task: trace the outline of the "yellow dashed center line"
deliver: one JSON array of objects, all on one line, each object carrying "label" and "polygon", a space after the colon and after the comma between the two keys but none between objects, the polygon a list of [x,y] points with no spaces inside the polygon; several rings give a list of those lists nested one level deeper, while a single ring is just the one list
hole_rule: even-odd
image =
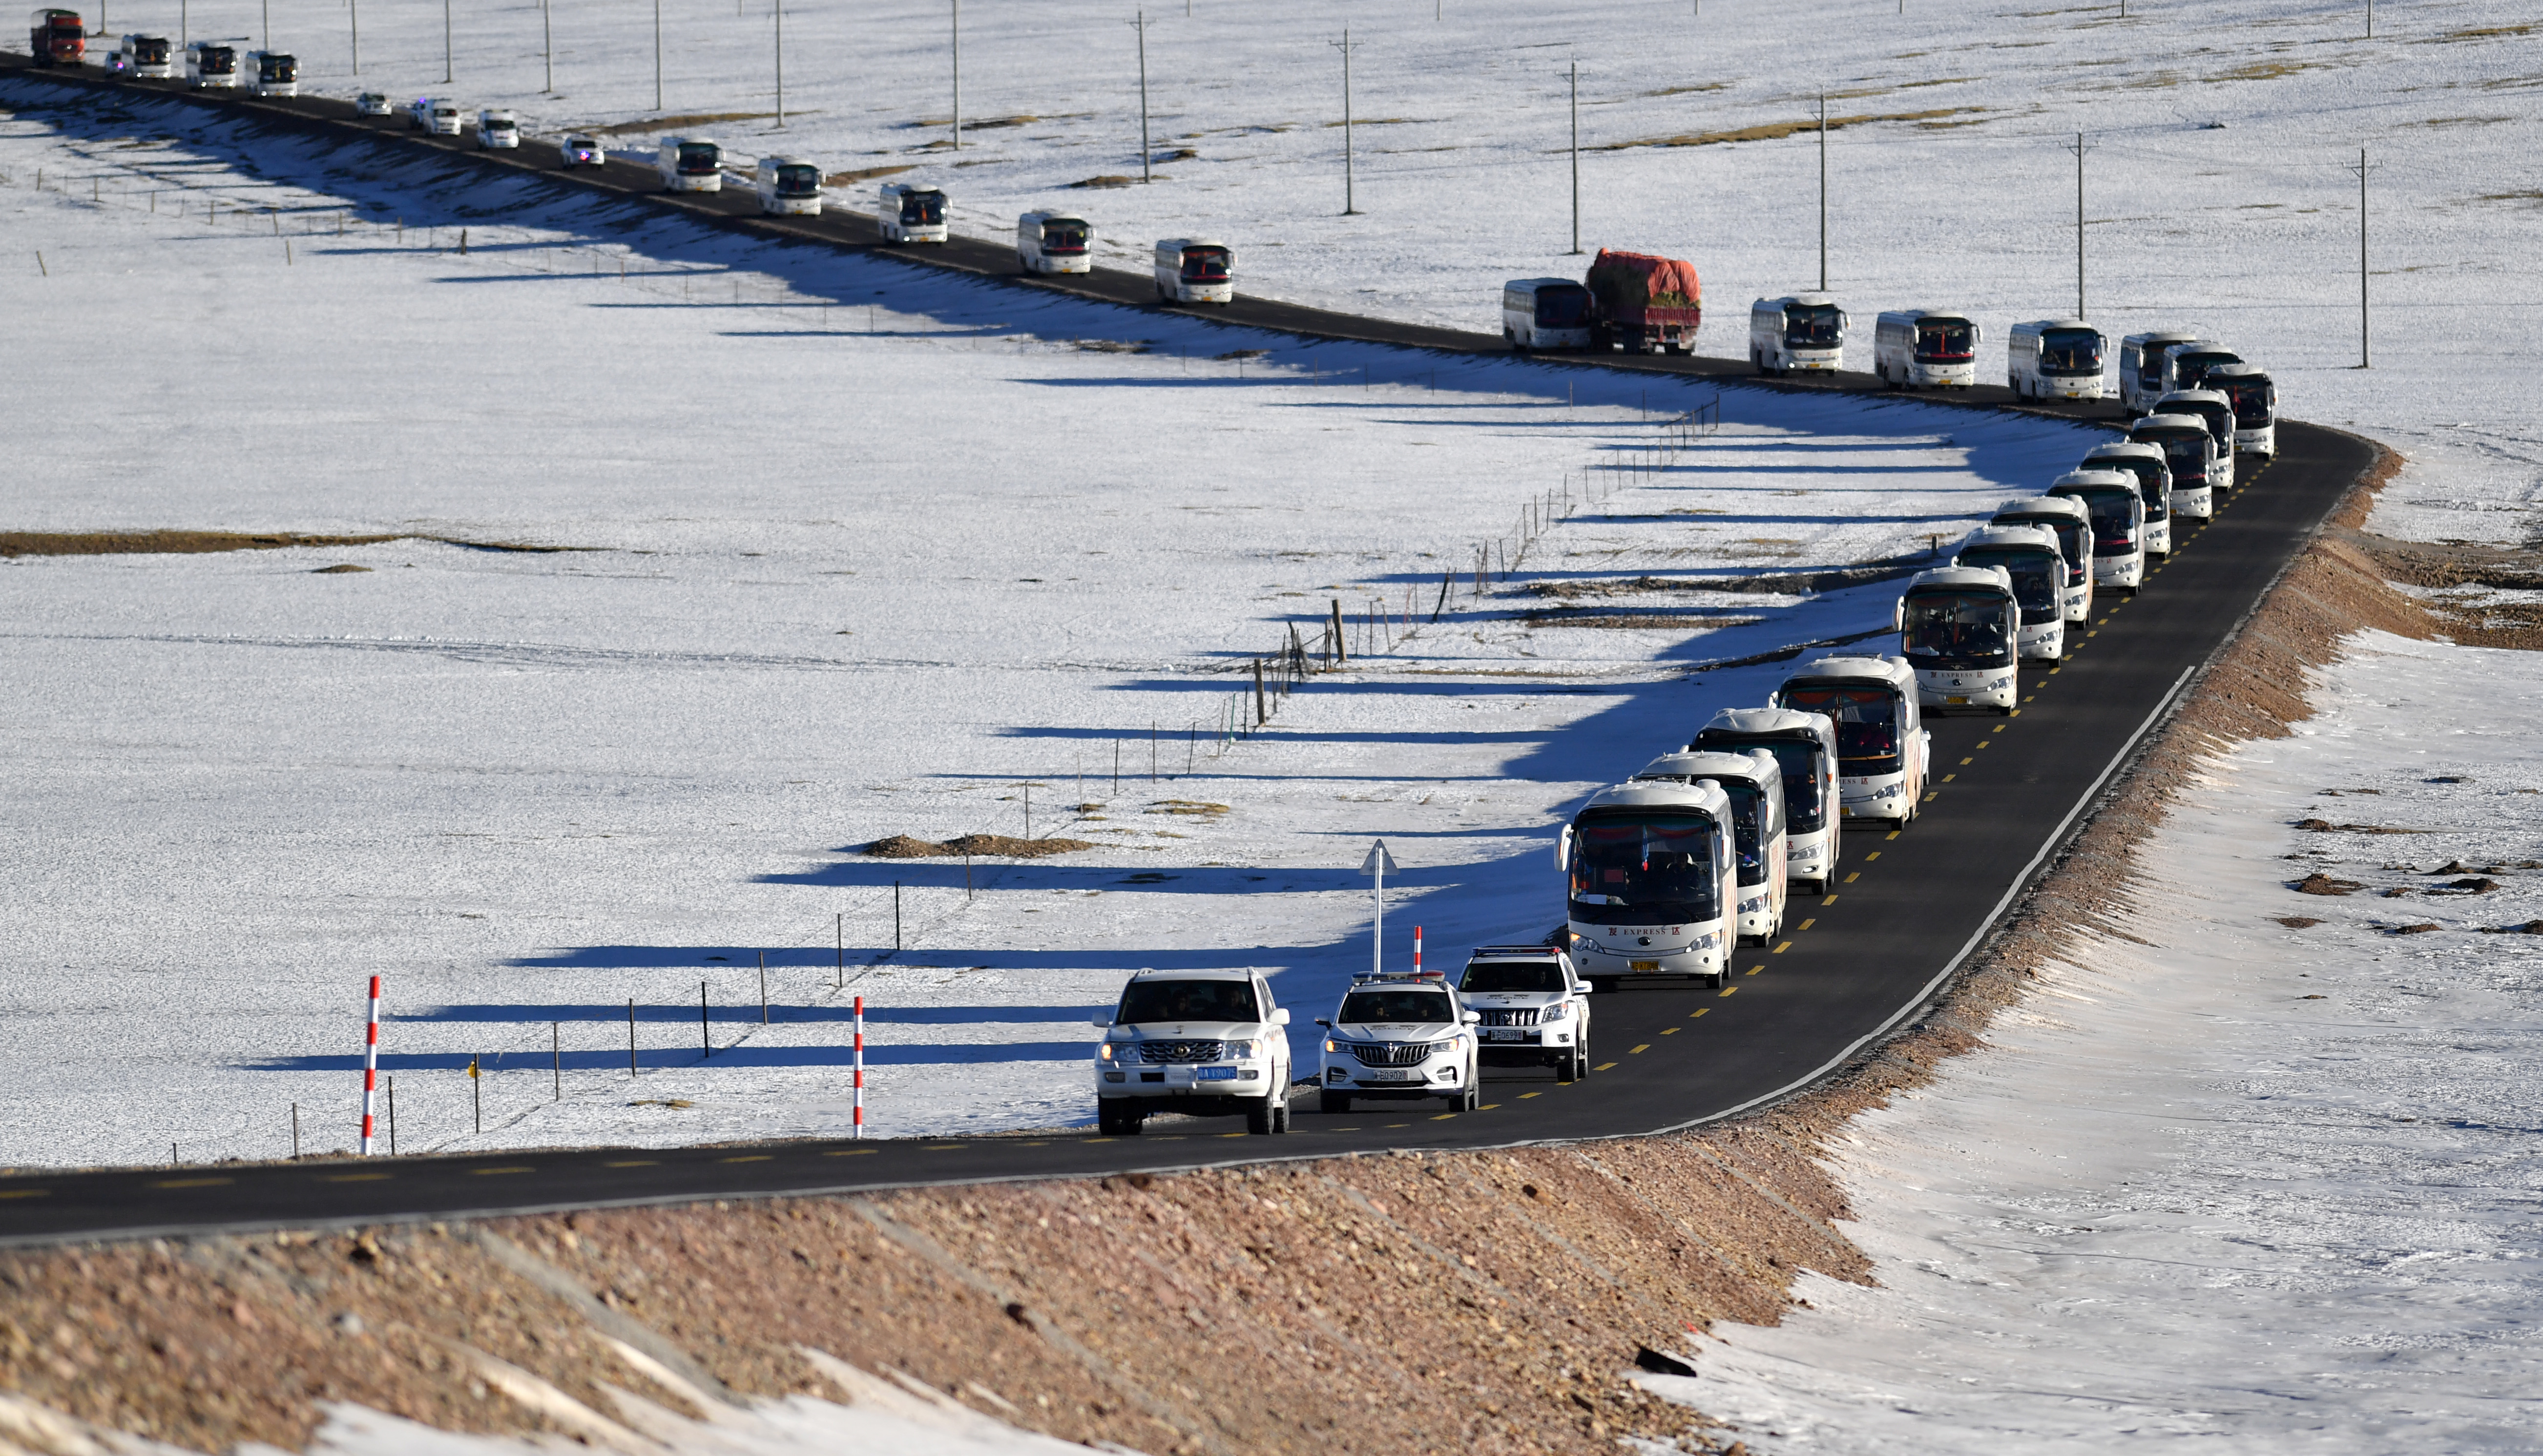
[{"label": "yellow dashed center line", "polygon": [[508,1166],[506,1167],[485,1168],[468,1170],[475,1176],[501,1176],[530,1174],[536,1172],[535,1168],[527,1166]]},{"label": "yellow dashed center line", "polygon": [[387,1172],[334,1175],[325,1177],[322,1181],[333,1183],[353,1183],[391,1180],[393,1176]]},{"label": "yellow dashed center line", "polygon": [[[824,1157],[837,1157],[870,1155],[880,1150],[868,1148],[836,1150],[823,1153]],[[1090,1139],[1094,1140],[1110,1140],[1108,1139]]]},{"label": "yellow dashed center line", "polygon": [[1659,1035],[1666,1035],[1675,1034],[1682,1029],[1678,1027],[1672,1027],[1663,1030]]},{"label": "yellow dashed center line", "polygon": [[1618,1063],[1612,1062],[1597,1065],[1594,1070],[1603,1071],[1613,1068]]},{"label": "yellow dashed center line", "polygon": [[228,1186],[235,1181],[228,1177],[203,1178],[168,1180],[157,1182],[154,1187],[163,1189],[178,1189]]},{"label": "yellow dashed center line", "polygon": [[1734,993],[1737,988],[1734,986],[1727,986],[1719,994],[1723,997],[1727,997]]},{"label": "yellow dashed center line", "polygon": [[1822,908],[1830,906],[1837,902],[1838,895],[1831,893],[1822,898]]},{"label": "yellow dashed center line", "polygon": [[1814,917],[1804,919],[1799,928],[1800,931],[1807,931],[1814,925],[1815,921]]},{"label": "yellow dashed center line", "polygon": [[1518,1095],[1520,1100],[1532,1099],[1541,1095],[1541,1092],[1529,1092]]},{"label": "yellow dashed center line", "polygon": [[718,1161],[729,1164],[749,1163],[771,1161],[771,1155],[747,1155],[724,1158]]},{"label": "yellow dashed center line", "polygon": [[1638,1054],[1648,1049],[1651,1043],[1644,1043],[1633,1046],[1630,1050],[1629,1054]]},{"label": "yellow dashed center line", "polygon": [[48,1196],[51,1190],[47,1188],[27,1188],[19,1189],[0,1190],[0,1199],[10,1199]]},{"label": "yellow dashed center line", "polygon": [[1790,949],[1792,942],[1788,940],[1776,946],[1770,954],[1781,954]]}]

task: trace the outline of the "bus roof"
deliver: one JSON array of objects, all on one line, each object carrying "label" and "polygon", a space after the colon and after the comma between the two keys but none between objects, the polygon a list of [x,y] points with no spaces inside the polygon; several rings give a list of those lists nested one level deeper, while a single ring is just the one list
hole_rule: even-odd
[{"label": "bus roof", "polygon": [[2087,464],[2099,460],[2111,460],[2124,458],[2150,459],[2160,463],[2165,459],[2160,447],[2140,441],[2122,440],[2096,445],[2084,458]]},{"label": "bus roof", "polygon": [[2239,360],[2217,365],[2209,369],[2204,377],[2208,379],[2221,378],[2238,378],[2247,379],[2256,378],[2264,382],[2270,381],[2267,373],[2257,365]]},{"label": "bus roof", "polygon": [[1975,321],[1967,314],[1958,310],[1912,308],[1899,310],[1885,311],[1878,316],[1878,323],[1898,322],[1908,324],[1929,320],[1941,323],[1970,324]]},{"label": "bus roof", "polygon": [[2134,475],[2119,470],[2086,468],[2067,472],[2051,484],[2050,493],[2057,494],[2069,488],[2080,490],[2096,488],[2123,489],[2132,493],[2137,489]]},{"label": "bus roof", "polygon": [[2083,504],[2069,498],[2043,495],[2039,497],[2008,499],[2000,506],[1991,524],[2002,522],[2005,516],[2027,517],[2055,517],[2089,525],[2089,512]]},{"label": "bus roof", "polygon": [[2028,523],[1981,526],[1970,533],[1956,550],[1962,552],[1982,548],[2003,549],[2019,548],[2058,553],[2060,549],[2052,533],[2042,526]]},{"label": "bus roof", "polygon": [[1997,591],[2009,597],[2012,593],[2011,581],[2003,569],[1995,567],[1965,567],[1954,565],[1920,572],[1909,582],[1905,591],[1911,595],[1920,590],[1961,591],[1983,589]]},{"label": "bus roof", "polygon": [[1752,306],[1752,311],[1769,308],[1780,309],[1791,306],[1833,306],[1839,302],[1835,294],[1822,292],[1807,292],[1772,298],[1758,298]]},{"label": "bus roof", "polygon": [[1832,759],[1835,743],[1833,722],[1824,714],[1767,706],[1763,708],[1728,708],[1719,710],[1697,734],[1698,743],[1708,734],[1741,739],[1815,740]]},{"label": "bus roof", "polygon": [[2131,433],[2185,432],[2208,433],[2208,424],[2196,416],[2171,413],[2155,413],[2142,417],[2131,425]]},{"label": "bus roof", "polygon": [[1770,783],[1781,786],[1781,770],[1770,752],[1764,749],[1736,752],[1716,749],[1672,752],[1656,758],[1633,776],[1635,781],[1716,779],[1734,779],[1762,788]]},{"label": "bus roof", "polygon": [[1582,813],[1605,808],[1632,808],[1637,807],[1696,809],[1715,815],[1718,821],[1728,815],[1730,808],[1728,796],[1718,785],[1702,781],[1687,783],[1654,780],[1619,784],[1598,792],[1582,808]]},{"label": "bus roof", "polygon": [[1914,669],[1904,658],[1870,654],[1832,654],[1801,664],[1788,675],[1784,687],[1788,688],[1810,682],[1878,681],[1909,695],[1916,691]]}]

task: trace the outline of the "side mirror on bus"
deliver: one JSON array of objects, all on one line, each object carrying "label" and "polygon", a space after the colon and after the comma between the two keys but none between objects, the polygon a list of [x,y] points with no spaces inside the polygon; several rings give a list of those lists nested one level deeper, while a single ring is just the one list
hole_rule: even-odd
[{"label": "side mirror on bus", "polygon": [[1904,615],[1904,600],[1903,595],[1893,603],[1893,616],[1892,631],[1903,631]]},{"label": "side mirror on bus", "polygon": [[1568,823],[1562,829],[1558,839],[1557,850],[1557,869],[1568,872],[1574,840],[1574,830]]}]

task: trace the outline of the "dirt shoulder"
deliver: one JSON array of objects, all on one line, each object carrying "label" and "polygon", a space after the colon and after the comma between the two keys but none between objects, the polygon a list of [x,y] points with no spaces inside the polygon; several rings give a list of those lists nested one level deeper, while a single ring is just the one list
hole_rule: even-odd
[{"label": "dirt shoulder", "polygon": [[2304,676],[2359,628],[2482,641],[2474,629],[2387,577],[2426,587],[2445,571],[2531,570],[2370,537],[2361,523],[2399,460],[2388,455],[2287,574],[2052,870],[1925,1018],[1824,1085],[1762,1113],[1685,1134],[1496,1153],[1361,1157],[1247,1170],[559,1215],[336,1235],[166,1242],[0,1256],[0,1438],[68,1456],[102,1431],[124,1431],[198,1450],[306,1445],[327,1401],[352,1402],[456,1431],[549,1432],[624,1448],[621,1389],[677,1412],[727,1398],[804,1393],[850,1403],[874,1394],[824,1355],[1057,1438],[1157,1452],[1606,1452],[1628,1434],[1701,1450],[1737,1449],[1736,1437],[1639,1392],[1625,1378],[1639,1357],[1657,1364],[1712,1321],[1777,1322],[1800,1268],[1867,1281],[1871,1264],[1840,1229],[1849,1214],[1827,1151],[1850,1115],[1930,1079],[1941,1061],[1980,1045],[1993,1015],[2022,998],[2040,963],[2079,932],[2108,933],[2133,882],[2132,854],[2201,758],[2231,741],[2279,735],[2306,715]]}]

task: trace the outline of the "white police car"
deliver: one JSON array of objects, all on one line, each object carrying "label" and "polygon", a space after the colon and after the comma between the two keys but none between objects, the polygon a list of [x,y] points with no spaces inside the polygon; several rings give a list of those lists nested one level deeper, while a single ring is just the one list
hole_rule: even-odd
[{"label": "white police car", "polygon": [[1318,1076],[1322,1111],[1347,1112],[1355,1098],[1374,1100],[1442,1098],[1453,1111],[1471,1111],[1479,1105],[1477,1040],[1473,1030],[1480,1017],[1465,1008],[1440,972],[1366,975],[1353,981],[1332,1019],[1317,1019],[1326,1031]]},{"label": "white police car", "polygon": [[560,146],[560,166],[566,169],[580,167],[603,167],[607,159],[605,147],[594,137],[578,134],[567,136]]},{"label": "white police car", "polygon": [[1274,1005],[1266,981],[1249,970],[1141,972],[1130,979],[1116,1010],[1092,1019],[1107,1034],[1094,1058],[1100,1131],[1109,1136],[1133,1135],[1150,1112],[1169,1111],[1200,1116],[1244,1115],[1252,1133],[1287,1132],[1291,1058],[1285,1032],[1290,1013]]},{"label": "white police car", "polygon": [[1499,1065],[1542,1065],[1554,1068],[1561,1081],[1571,1082],[1588,1074],[1591,1013],[1586,1001],[1590,991],[1565,951],[1550,946],[1482,947],[1473,952],[1460,977],[1458,991],[1463,1005],[1480,1018],[1476,1031],[1481,1061]]}]

